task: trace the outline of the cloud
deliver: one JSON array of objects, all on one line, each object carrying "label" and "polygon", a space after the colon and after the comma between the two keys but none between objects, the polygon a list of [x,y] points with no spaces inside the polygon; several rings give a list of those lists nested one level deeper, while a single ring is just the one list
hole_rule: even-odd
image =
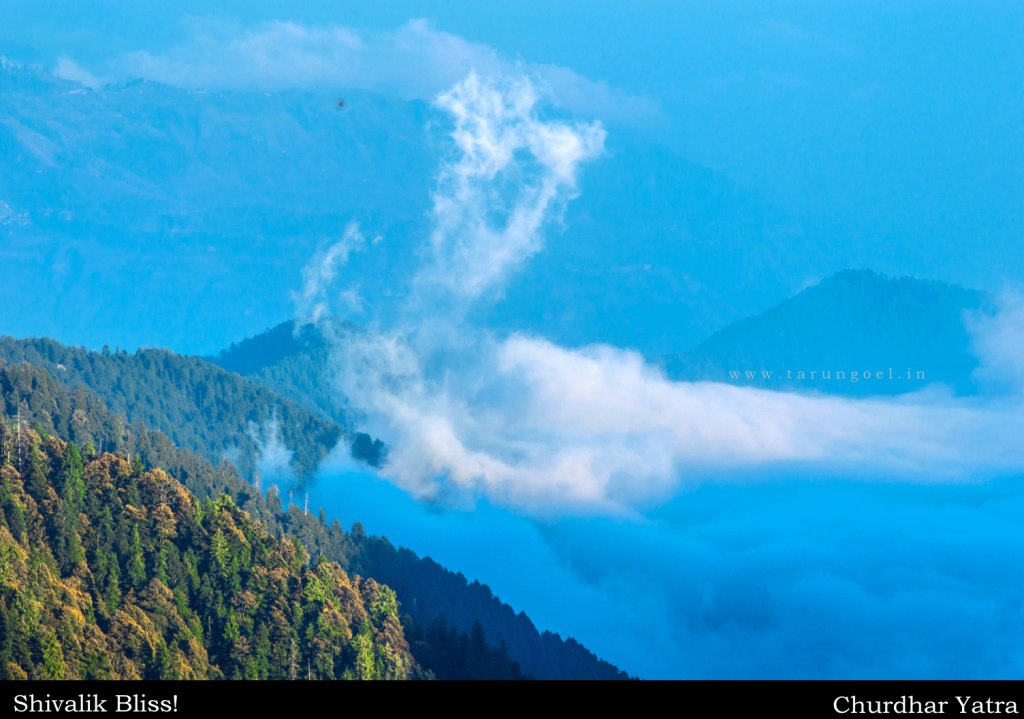
[{"label": "cloud", "polygon": [[[308,263],[303,270],[303,284],[301,292],[293,293],[293,301],[296,307],[296,317],[299,325],[319,323],[326,315],[330,306],[329,290],[337,275],[339,267],[347,263],[351,253],[365,249],[366,240],[355,223],[349,223],[340,239]],[[357,292],[350,288],[339,293],[338,298],[351,310],[361,310],[361,301]]]},{"label": "cloud", "polygon": [[[343,389],[368,415],[392,447],[384,473],[418,496],[433,497],[457,490],[530,511],[620,512],[669,497],[679,486],[717,471],[771,467],[803,467],[875,478],[881,475],[921,481],[952,481],[1024,468],[1024,449],[1013,439],[1024,433],[1024,415],[1019,404],[991,405],[951,398],[946,392],[932,391],[893,400],[807,396],[713,383],[671,382],[635,353],[604,346],[570,350],[535,337],[515,336],[501,340],[476,334],[470,362],[453,366],[425,348],[422,336],[376,334],[345,342],[339,374]],[[437,363],[445,368],[433,374],[428,368]]]},{"label": "cloud", "polygon": [[451,135],[456,157],[443,165],[433,201],[434,230],[430,239],[432,261],[423,268],[418,279],[432,285],[442,284],[450,292],[474,299],[496,285],[542,247],[542,227],[558,216],[564,205],[577,194],[576,181],[581,164],[602,154],[605,132],[598,123],[572,123],[540,120],[535,111],[539,96],[532,83],[524,78],[501,81],[483,79],[474,72],[437,98],[436,105],[449,114],[455,123]]},{"label": "cloud", "polygon": [[980,362],[974,376],[991,391],[1011,393],[1024,396],[1024,354],[1020,351],[1024,346],[1024,297],[1017,291],[1005,291],[997,300],[997,311],[993,313],[979,312],[967,317],[967,326],[971,333],[973,350]]},{"label": "cloud", "polygon": [[99,78],[80,66],[69,57],[63,56],[59,58],[54,70],[54,75],[65,80],[71,81],[90,88],[96,89],[103,86],[106,82],[104,78]]},{"label": "cloud", "polygon": [[[1024,668],[1023,575],[1007,569],[1007,559],[1024,552],[1024,528],[1019,521],[1024,502],[1016,477],[989,482],[928,485],[821,478],[813,482],[754,467],[690,487],[637,521],[587,516],[560,516],[538,520],[480,501],[472,512],[435,510],[385,482],[354,470],[349,463],[325,467],[310,500],[346,524],[360,520],[371,533],[384,532],[395,544],[412,547],[455,571],[484,580],[498,596],[529,615],[535,624],[577,638],[598,655],[643,678],[793,678],[1014,677]],[[494,562],[494,556],[514,556],[515,562]]]},{"label": "cloud", "polygon": [[[112,57],[99,74],[113,82],[141,78],[185,88],[286,90],[295,88],[356,89],[379,91],[411,99],[431,99],[473,70],[485,76],[512,76],[528,74],[536,78],[548,96],[555,98],[569,111],[630,123],[645,122],[658,116],[658,107],[653,101],[631,95],[557,65],[516,62],[503,57],[492,48],[434,28],[426,20],[413,20],[392,31],[368,31],[340,25],[315,26],[285,21],[268,22],[249,27],[205,21],[192,23],[185,41],[163,52],[139,50]],[[65,57],[56,70],[68,79],[96,82],[96,77]]]},{"label": "cloud", "polygon": [[[867,477],[898,476],[919,481],[954,480],[1024,469],[1024,449],[1015,440],[1024,430],[1024,415],[1018,400],[958,400],[939,387],[894,399],[849,399],[778,392],[713,383],[672,382],[635,352],[604,346],[569,349],[528,334],[498,337],[471,322],[471,307],[488,301],[506,278],[543,247],[544,232],[576,194],[578,173],[603,150],[604,130],[597,124],[542,119],[537,112],[538,95],[530,80],[487,79],[473,73],[436,99],[437,106],[451,117],[451,156],[442,163],[434,199],[434,230],[426,240],[410,293],[386,323],[380,311],[366,333],[333,338],[336,387],[365,418],[371,431],[387,440],[391,452],[382,473],[417,496],[444,501],[454,496],[477,496],[535,513],[570,511],[621,513],[667,498],[682,484],[718,471],[770,466],[845,472]],[[340,252],[307,268],[301,316],[327,317],[326,288],[333,281]],[[1010,350],[1017,335],[996,320],[983,345],[992,355]]]},{"label": "cloud", "polygon": [[655,615],[640,635],[607,643],[597,631],[585,643],[615,659],[629,639],[641,646],[628,664],[647,677],[686,678],[1008,678],[1019,674],[1024,662],[1020,641],[1024,631],[1019,602],[1024,583],[1004,560],[1024,548],[1024,535],[1017,521],[1022,501],[1012,480],[911,490],[896,483],[812,482],[774,482],[761,480],[700,486],[655,513],[655,521],[627,523],[589,519],[563,521],[545,528],[545,536],[564,562],[607,599],[576,611],[605,614],[610,622],[631,595],[645,597]]},{"label": "cloud", "polygon": [[291,464],[293,453],[285,444],[281,432],[279,419],[275,415],[258,424],[253,422],[249,423],[248,432],[257,449],[257,465],[258,475],[255,481],[259,488],[261,479],[274,484],[290,485],[294,483],[294,471]]}]

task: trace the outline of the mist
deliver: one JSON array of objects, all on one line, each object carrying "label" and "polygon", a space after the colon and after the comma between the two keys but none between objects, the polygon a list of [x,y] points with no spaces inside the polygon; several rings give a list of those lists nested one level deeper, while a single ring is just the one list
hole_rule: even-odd
[{"label": "mist", "polygon": [[1024,668],[1024,616],[1020,611],[1024,580],[1006,561],[1024,550],[1024,533],[1017,520],[1024,507],[1017,478],[974,484],[928,485],[850,480],[837,476],[802,476],[796,471],[721,474],[683,491],[642,518],[584,517],[532,518],[481,500],[472,512],[417,501],[383,479],[343,463],[325,466],[309,500],[346,523],[361,521],[369,532],[378,533],[488,584],[503,600],[528,613],[538,626],[572,636],[630,673],[645,678],[953,678],[1013,678]]},{"label": "mist", "polygon": [[[432,198],[432,231],[423,239],[406,289],[387,297],[363,298],[342,269],[352,251],[372,252],[379,239],[368,245],[360,228],[351,224],[340,241],[312,259],[304,272],[303,290],[296,295],[298,316],[319,324],[331,342],[336,390],[363,418],[366,428],[391,446],[382,475],[423,500],[470,502],[479,498],[539,516],[561,513],[627,515],[671,499],[677,490],[714,472],[791,466],[871,480],[882,478],[921,482],[971,481],[1018,472],[1024,465],[1024,448],[1014,440],[1024,431],[1024,408],[1016,392],[960,399],[939,384],[894,398],[851,399],[748,388],[708,382],[673,382],[635,351],[604,345],[565,347],[533,334],[500,334],[475,319],[479,309],[500,300],[506,283],[558,234],[566,206],[579,195],[578,181],[589,163],[600,162],[606,132],[600,124],[553,115],[538,87],[526,76],[483,77],[473,72],[434,101],[451,118],[450,145],[441,161]],[[1023,330],[1019,303],[1005,301],[999,314],[968,318],[985,376],[993,382],[1017,371],[1006,345]],[[366,332],[342,333],[323,318],[340,315],[363,322]]]},{"label": "mist", "polygon": [[[471,76],[436,99],[452,118],[451,153],[442,161],[433,200],[433,232],[423,241],[418,266],[387,312],[372,309],[383,298],[359,298],[365,332],[332,335],[332,323],[320,323],[333,342],[336,388],[361,414],[367,428],[390,444],[388,460],[375,477],[336,458],[322,467],[313,502],[490,584],[497,594],[547,627],[574,636],[626,670],[647,677],[1010,677],[1021,667],[1024,620],[1019,610],[1024,586],[998,559],[1024,546],[1024,534],[1014,520],[1023,501],[1015,494],[1024,454],[1017,439],[1024,429],[1014,340],[1024,328],[1019,302],[1008,293],[995,314],[965,317],[987,392],[960,398],[939,384],[896,397],[855,399],[670,380],[636,351],[604,345],[566,347],[530,333],[501,334],[476,321],[476,309],[499,299],[508,279],[553,240],[587,163],[599,162],[605,134],[601,125],[544,116],[543,97],[528,80]],[[342,250],[315,258],[305,272],[303,317],[329,317],[351,292],[337,263]],[[338,247],[365,246],[358,229],[350,228]],[[496,553],[516,561],[493,562]]]},{"label": "mist", "polygon": [[311,505],[482,581],[541,628],[573,636],[602,657],[644,678],[1012,678],[1024,671],[1024,581],[1013,560],[1023,551],[1024,303],[1019,287],[1007,287],[994,309],[963,316],[978,367],[971,397],[935,382],[900,395],[853,398],[670,379],[651,358],[676,352],[843,269],[862,268],[991,289],[1022,280],[1022,193],[1020,6],[998,1],[987,8],[916,3],[835,11],[815,3],[731,9],[710,2],[622,9],[603,2],[561,8],[401,3],[386,8],[209,3],[134,10],[101,0],[99,8],[59,1],[10,9],[0,32],[0,72],[6,103],[1,141],[13,168],[0,189],[0,253],[12,268],[2,290],[9,332],[101,346],[162,345],[204,355],[289,317],[318,327],[329,343],[329,384],[348,428],[378,436],[389,449],[380,468],[356,465],[344,443],[320,466],[315,481],[297,477],[276,416],[248,426],[257,457],[229,447],[223,455],[241,466],[255,459],[257,485],[309,489]]}]

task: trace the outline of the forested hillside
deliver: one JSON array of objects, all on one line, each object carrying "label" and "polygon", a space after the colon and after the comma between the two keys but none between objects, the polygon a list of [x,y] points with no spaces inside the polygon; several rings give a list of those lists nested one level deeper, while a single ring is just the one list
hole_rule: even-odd
[{"label": "forested hillside", "polygon": [[[395,588],[405,632],[418,665],[440,678],[513,678],[527,674],[540,678],[625,678],[624,674],[596,657],[579,644],[550,633],[539,634],[529,619],[494,597],[485,584],[470,583],[460,574],[452,573],[429,559],[421,559],[409,550],[396,548],[384,538],[367,536],[358,524],[348,533],[336,522],[308,514],[294,504],[286,506],[273,486],[264,494],[242,479],[234,465],[224,460],[215,467],[197,452],[175,446],[165,434],[136,424],[129,433],[126,421],[109,410],[104,401],[81,386],[70,387],[55,380],[45,369],[31,364],[0,366],[0,415],[6,426],[32,427],[38,436],[51,435],[72,440],[90,456],[104,441],[106,451],[120,454],[133,468],[158,467],[180,480],[201,501],[215,500],[224,493],[275,537],[295,537],[313,557],[325,557],[347,571],[385,583],[380,576],[394,576],[403,586]],[[8,429],[6,446],[15,459]]]},{"label": "forested hillside", "polygon": [[[359,418],[354,416],[344,397],[338,392],[331,363],[331,348],[320,326],[312,324],[297,326],[296,321],[288,321],[268,329],[260,334],[233,344],[208,360],[230,371],[246,375],[251,380],[299,404],[308,410],[347,426],[357,426]],[[352,442],[352,455],[374,466],[379,465],[386,456],[386,447],[383,442],[364,433],[355,433]],[[331,333],[343,341],[346,333],[362,331],[356,325],[335,320],[327,320],[335,323],[330,329]]]},{"label": "forested hillside", "polygon": [[[421,558],[407,548],[397,549],[386,540],[367,536],[360,532],[353,537],[359,546],[357,571],[379,578],[399,591],[408,612],[420,625],[431,624],[438,616],[453,619],[453,626],[472,633],[471,616],[483,622],[491,639],[505,645],[510,655],[535,675],[550,678],[573,678],[585,666],[589,678],[620,678],[621,672],[570,638],[565,641],[550,632],[538,632],[531,620],[494,597],[489,588],[477,582],[469,583],[463,575],[451,572],[428,558]],[[306,325],[296,330],[295,322],[289,321],[233,345],[211,359],[227,369],[240,372],[311,409],[344,420],[347,410],[330,384],[329,344],[316,326]],[[344,333],[359,330],[351,326],[340,325],[332,329],[343,341]],[[362,450],[363,455],[377,457],[380,445]],[[467,599],[473,609],[467,613]]]},{"label": "forested hillside", "polygon": [[[242,374],[309,409],[343,423],[350,421],[348,409],[343,398],[335,390],[330,369],[330,347],[320,328],[312,323],[297,328],[295,321],[288,321],[268,329],[260,334],[233,344],[210,360],[225,369]],[[354,326],[338,323],[332,330],[341,338],[346,332],[359,331]]]},{"label": "forested hillside", "polygon": [[313,563],[299,541],[275,536],[225,495],[202,503],[163,470],[144,470],[142,462],[62,441],[40,429],[26,428],[17,417],[0,425],[4,455],[0,478],[0,672],[6,678],[70,679],[229,678],[405,679],[418,672],[401,629],[395,592],[371,579],[351,578],[338,564],[322,559]]},{"label": "forested hillside", "polygon": [[[265,368],[297,355],[327,348],[328,344],[325,338],[316,325],[311,323],[300,326],[294,321],[287,321],[266,330],[258,335],[234,343],[209,359],[227,370],[245,375],[256,373]],[[339,324],[337,329],[344,331],[347,326]]]},{"label": "forested hillside", "polygon": [[[72,387],[86,387],[104,399],[113,411],[129,420],[164,432],[178,445],[195,449],[215,464],[225,457],[231,458],[246,476],[251,476],[267,432],[275,427],[286,450],[291,453],[291,467],[299,478],[309,476],[339,441],[354,439],[338,424],[270,390],[198,358],[176,354],[166,350],[149,349],[131,353],[120,351],[93,352],[82,348],[65,346],[50,339],[16,339],[0,337],[0,360],[9,363],[28,362],[46,369],[63,384]],[[111,427],[111,433],[96,438],[98,450],[119,445]]]},{"label": "forested hillside", "polygon": [[[548,631],[540,632],[524,612],[517,613],[508,605],[500,601],[486,584],[468,582],[462,574],[449,571],[429,558],[421,558],[407,548],[396,548],[385,539],[357,533],[355,538],[359,549],[353,571],[363,572],[393,586],[402,598],[405,611],[410,611],[420,626],[432,623],[431,617],[453,618],[457,620],[455,627],[465,628],[471,616],[486,630],[488,636],[505,648],[509,655],[535,676],[550,679],[626,679],[627,675],[611,664],[599,658],[571,637],[563,640],[559,635]],[[470,624],[470,636],[476,635],[475,628]],[[411,642],[416,633],[409,633]]]}]

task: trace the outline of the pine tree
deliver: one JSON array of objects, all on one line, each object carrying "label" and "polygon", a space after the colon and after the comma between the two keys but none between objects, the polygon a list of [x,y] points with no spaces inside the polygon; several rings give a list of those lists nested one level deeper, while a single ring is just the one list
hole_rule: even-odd
[{"label": "pine tree", "polygon": [[146,581],[146,565],[138,525],[132,527],[130,554],[127,567],[128,579],[132,586],[137,588],[142,586]]},{"label": "pine tree", "polygon": [[210,540],[211,552],[213,558],[222,576],[226,576],[228,572],[230,556],[230,551],[226,537],[219,527],[214,533]]}]

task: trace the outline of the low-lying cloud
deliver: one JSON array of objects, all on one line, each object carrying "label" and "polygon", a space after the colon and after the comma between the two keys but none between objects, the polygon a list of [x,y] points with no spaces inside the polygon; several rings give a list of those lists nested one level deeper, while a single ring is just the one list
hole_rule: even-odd
[{"label": "low-lying cloud", "polygon": [[[752,485],[748,483],[705,484],[652,513],[654,521],[625,523],[566,519],[543,529],[546,540],[589,587],[600,594],[590,605],[563,610],[557,625],[581,635],[590,647],[649,678],[1013,678],[1024,668],[1020,603],[1024,582],[1005,562],[1024,547],[1024,533],[1016,520],[1023,503],[1013,480],[916,488],[893,483],[760,481]],[[636,596],[644,598],[642,610],[618,620]],[[559,611],[558,591],[570,592],[558,586],[548,601]],[[629,629],[614,628],[617,637],[605,637],[621,620]]]},{"label": "low-lying cloud", "polygon": [[1024,346],[1024,297],[1018,291],[1006,290],[997,299],[997,313],[977,313],[967,318],[967,324],[972,336],[974,353],[979,358],[979,365],[974,375],[990,393],[1004,393],[1024,397],[1024,354],[1020,351]]},{"label": "low-lying cloud", "polygon": [[[538,94],[528,79],[486,78],[473,73],[434,100],[452,118],[451,155],[441,165],[434,200],[434,231],[424,242],[419,267],[397,313],[371,323],[368,332],[333,337],[338,390],[366,417],[368,428],[391,445],[383,474],[423,499],[474,495],[531,512],[573,511],[619,513],[668,497],[681,484],[716,470],[768,466],[809,467],[867,477],[887,476],[923,481],[956,480],[1020,470],[1024,465],[1024,448],[1016,440],[1024,430],[1024,413],[1018,398],[957,399],[939,386],[896,398],[849,399],[769,391],[714,383],[672,382],[635,352],[607,346],[567,348],[528,334],[499,337],[472,322],[470,308],[495,297],[508,277],[539,251],[577,191],[578,175],[603,152],[604,130],[600,125],[544,117]],[[979,348],[1004,375],[1019,369],[1005,364],[1007,344],[1024,328],[1024,315],[1012,307],[994,319],[977,318],[974,327]],[[299,311],[313,319],[328,315],[326,289],[357,230],[351,228],[338,247],[317,260],[305,274],[319,289],[302,295],[315,309]]]},{"label": "low-lying cloud", "polygon": [[207,21],[192,21],[188,35],[180,44],[161,52],[141,50],[120,54],[98,68],[84,68],[72,58],[61,57],[54,71],[61,77],[92,86],[140,78],[179,87],[201,89],[285,90],[290,89],[358,89],[378,91],[410,99],[432,99],[441,91],[458,83],[470,70],[488,76],[529,74],[537,79],[545,93],[571,111],[629,123],[648,122],[660,112],[654,101],[632,95],[559,66],[510,60],[492,48],[434,28],[429,22],[418,18],[390,31],[369,31],[341,25],[310,25],[287,21],[266,22],[250,27]]},{"label": "low-lying cloud", "polygon": [[[726,481],[704,482],[645,512],[642,521],[619,521],[617,517],[560,516],[539,520],[480,501],[473,511],[436,511],[384,482],[358,472],[351,465],[326,467],[311,500],[347,524],[355,521],[452,569],[486,582],[499,597],[528,614],[537,626],[575,637],[600,656],[643,678],[1013,678],[1024,668],[1024,622],[1020,610],[1024,577],[1006,562],[1024,551],[1024,528],[1019,521],[1024,503],[1016,477],[980,483],[920,484],[857,481],[832,476],[817,482],[757,467],[730,473]],[[494,561],[496,556],[516,556],[516,562]]]},{"label": "low-lying cloud", "polygon": [[249,422],[248,433],[256,447],[256,454],[257,485],[264,481],[269,484],[292,485],[295,479],[292,463],[293,453],[285,444],[282,436],[279,419],[274,415],[259,423]]}]

